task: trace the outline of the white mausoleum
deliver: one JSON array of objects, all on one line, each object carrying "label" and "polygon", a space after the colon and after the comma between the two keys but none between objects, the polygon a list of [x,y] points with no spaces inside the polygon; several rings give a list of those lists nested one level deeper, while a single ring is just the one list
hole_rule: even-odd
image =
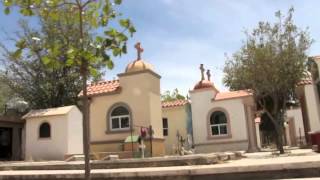
[{"label": "white mausoleum", "polygon": [[26,144],[25,155],[26,160],[64,160],[66,155],[71,154],[83,154],[82,131],[82,114],[76,106],[66,106],[64,107],[54,108],[39,110],[33,110],[31,111],[23,117],[26,121],[25,127],[26,131]]}]

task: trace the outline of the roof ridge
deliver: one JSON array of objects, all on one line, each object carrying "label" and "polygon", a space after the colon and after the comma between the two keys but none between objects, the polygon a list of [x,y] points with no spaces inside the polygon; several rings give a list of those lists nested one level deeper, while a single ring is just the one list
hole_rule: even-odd
[{"label": "roof ridge", "polygon": [[119,82],[119,79],[114,79],[116,80],[103,80],[96,82],[90,82],[92,83],[88,86],[92,86],[101,85],[108,84],[112,83]]}]

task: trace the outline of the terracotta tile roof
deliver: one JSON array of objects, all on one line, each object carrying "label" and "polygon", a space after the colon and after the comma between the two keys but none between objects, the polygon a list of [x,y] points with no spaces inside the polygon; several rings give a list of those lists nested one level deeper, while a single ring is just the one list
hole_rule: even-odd
[{"label": "terracotta tile roof", "polygon": [[[93,83],[87,86],[87,92],[88,96],[93,96],[108,93],[114,92],[120,89],[120,85],[119,80],[113,80],[111,81],[102,81],[95,83]],[[78,96],[82,96],[82,91],[81,91]]]},{"label": "terracotta tile roof", "polygon": [[239,98],[249,96],[253,95],[251,94],[253,93],[248,90],[240,90],[238,91],[233,91],[225,92],[221,92],[217,93],[216,97],[212,100],[222,100],[235,98]]},{"label": "terracotta tile roof", "polygon": [[320,55],[315,55],[317,56],[313,56],[310,58],[316,59],[314,60],[320,59]]},{"label": "terracotta tile roof", "polygon": [[188,103],[188,100],[176,100],[174,101],[163,101],[162,104],[162,108],[167,108],[174,107],[183,106]]},{"label": "terracotta tile roof", "polygon": [[312,76],[310,72],[306,72],[305,75],[305,77],[301,79],[301,81],[297,83],[297,86],[300,86],[313,84]]},{"label": "terracotta tile roof", "polygon": [[305,79],[301,80],[298,84],[297,82],[297,86],[299,86],[308,85],[313,83],[311,79]]}]

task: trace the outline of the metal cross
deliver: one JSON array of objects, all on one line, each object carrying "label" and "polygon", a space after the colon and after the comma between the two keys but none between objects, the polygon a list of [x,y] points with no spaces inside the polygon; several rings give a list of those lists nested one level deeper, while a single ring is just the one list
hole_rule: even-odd
[{"label": "metal cross", "polygon": [[201,78],[201,80],[204,80],[204,71],[205,73],[204,65],[202,64],[200,64]]},{"label": "metal cross", "polygon": [[137,51],[137,60],[140,60],[141,58],[141,53],[145,50],[141,47],[141,43],[139,42],[135,44],[135,47]]}]

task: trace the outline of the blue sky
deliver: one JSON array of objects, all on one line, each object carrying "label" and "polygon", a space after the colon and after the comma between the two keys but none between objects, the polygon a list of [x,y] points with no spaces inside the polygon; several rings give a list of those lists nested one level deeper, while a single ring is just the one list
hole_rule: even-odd
[{"label": "blue sky", "polygon": [[[278,10],[285,12],[292,6],[295,8],[294,18],[297,25],[302,28],[309,27],[310,34],[315,41],[308,53],[312,55],[320,54],[320,16],[319,12],[320,2],[319,0],[220,0],[124,0],[120,10],[125,16],[130,17],[136,27],[137,32],[129,42],[128,54],[124,55],[120,58],[115,60],[115,68],[106,72],[106,79],[114,79],[118,73],[123,72],[127,64],[136,58],[136,53],[133,47],[135,42],[140,41],[144,49],[143,58],[154,66],[156,72],[162,76],[161,83],[161,87],[162,91],[177,88],[184,94],[188,92],[200,78],[199,68],[199,64],[203,63],[207,69],[211,69],[213,76],[213,81],[217,88],[221,90],[228,90],[222,83],[223,74],[222,70],[225,62],[225,54],[230,55],[239,49],[245,37],[243,32],[247,29],[249,30],[256,26],[259,21],[275,21],[274,13]],[[16,13],[6,17],[2,12],[0,15],[0,27],[8,32],[13,32],[17,30],[16,23],[19,17]],[[4,39],[4,34],[0,34],[0,38]]]}]

